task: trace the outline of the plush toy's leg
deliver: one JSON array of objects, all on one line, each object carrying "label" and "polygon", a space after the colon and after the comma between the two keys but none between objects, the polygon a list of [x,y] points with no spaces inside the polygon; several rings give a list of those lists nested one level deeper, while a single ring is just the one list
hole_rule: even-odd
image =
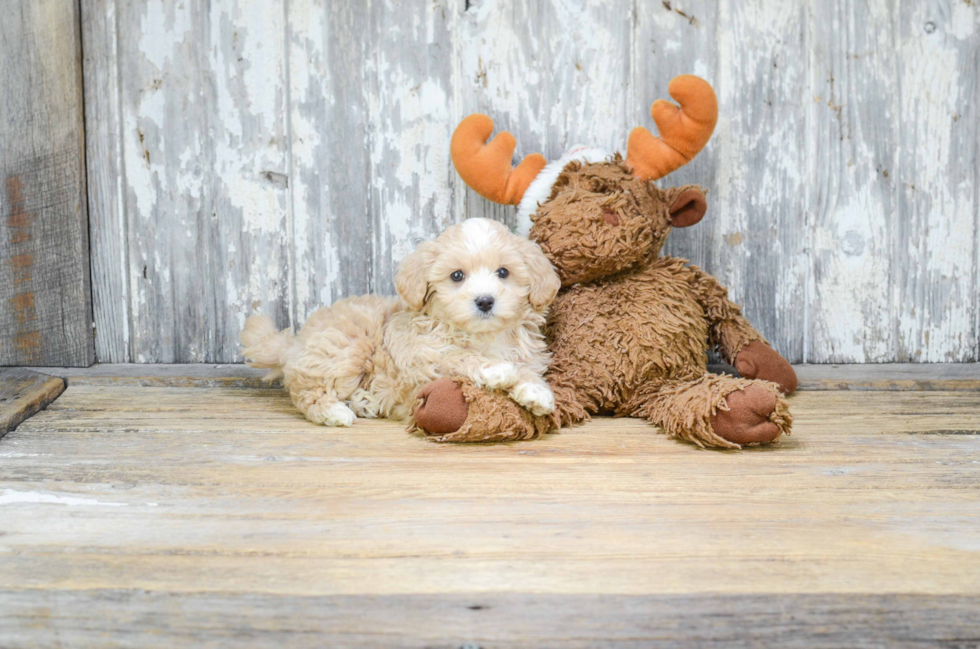
[{"label": "plush toy's leg", "polygon": [[775,383],[713,374],[685,380],[672,380],[644,385],[626,407],[624,414],[645,418],[660,426],[668,436],[687,440],[702,446],[729,448],[773,442],[781,434],[789,434],[792,421],[788,404]]},{"label": "plush toy's leg", "polygon": [[727,362],[733,365],[744,378],[765,380],[777,383],[783,393],[790,394],[795,391],[798,384],[795,372],[790,364],[779,353],[772,349],[761,335],[742,314],[740,306],[728,300],[726,288],[718,283],[715,278],[695,267],[689,267],[692,273],[691,281],[710,323],[710,344],[718,349]]},{"label": "plush toy's leg", "polygon": [[409,429],[426,435],[437,442],[478,442],[524,440],[537,437],[564,424],[575,423],[588,417],[587,413],[577,405],[567,390],[555,387],[556,409],[552,415],[537,417],[518,405],[502,392],[481,389],[465,379],[439,379],[420,389],[418,403]]}]

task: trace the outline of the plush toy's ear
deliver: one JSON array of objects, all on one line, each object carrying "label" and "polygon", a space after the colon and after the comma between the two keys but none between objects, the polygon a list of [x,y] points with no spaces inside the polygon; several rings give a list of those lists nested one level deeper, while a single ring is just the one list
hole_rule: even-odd
[{"label": "plush toy's ear", "polygon": [[560,279],[552,264],[542,251],[538,244],[527,239],[519,238],[520,244],[520,249],[529,273],[529,301],[535,309],[542,309],[550,304],[554,300],[561,285]]},{"label": "plush toy's ear", "polygon": [[411,310],[417,311],[421,310],[428,296],[427,270],[436,259],[436,248],[434,242],[428,241],[423,243],[412,253],[403,259],[394,278],[395,289]]},{"label": "plush toy's ear", "polygon": [[669,213],[672,227],[687,227],[698,223],[704,216],[707,210],[707,204],[704,193],[698,186],[687,186],[678,189],[675,195],[670,201]]}]

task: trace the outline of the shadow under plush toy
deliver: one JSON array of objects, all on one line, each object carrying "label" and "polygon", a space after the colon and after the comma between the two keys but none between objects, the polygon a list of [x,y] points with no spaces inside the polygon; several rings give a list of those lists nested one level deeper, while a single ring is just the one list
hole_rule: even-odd
[{"label": "shadow under plush toy", "polygon": [[[727,289],[702,270],[682,259],[659,256],[671,227],[688,227],[700,221],[707,209],[704,193],[697,185],[662,190],[652,183],[687,163],[707,144],[717,120],[717,100],[710,85],[696,76],[673,78],[668,91],[681,107],[660,99],[651,107],[661,138],[640,127],[630,134],[626,159],[591,148],[577,148],[549,165],[540,154],[528,155],[517,168],[510,167],[516,140],[506,131],[487,144],[494,125],[489,117],[475,113],[462,121],[453,135],[450,154],[459,173],[471,188],[494,202],[518,205],[518,222],[530,226],[530,238],[539,244],[558,272],[563,286],[550,311],[546,333],[553,360],[546,377],[556,396],[555,414],[536,418],[501,393],[483,390],[464,380],[441,379],[422,388],[415,416],[416,427],[439,441],[495,441],[529,439],[553,428],[580,422],[597,413],[646,418],[669,435],[705,446],[730,448],[769,442],[790,431],[792,418],[782,393],[791,393],[798,383],[793,369],[742,316],[739,306],[727,299]],[[745,378],[707,373],[707,349],[716,348]]]}]

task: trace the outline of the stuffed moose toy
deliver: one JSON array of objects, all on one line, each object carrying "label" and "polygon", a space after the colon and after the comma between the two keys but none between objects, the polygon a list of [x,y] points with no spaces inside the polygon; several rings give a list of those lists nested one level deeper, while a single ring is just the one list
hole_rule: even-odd
[{"label": "stuffed moose toy", "polygon": [[[789,434],[792,420],[785,397],[798,385],[794,370],[747,321],[716,279],[684,260],[659,255],[672,228],[693,226],[704,217],[707,207],[703,189],[692,185],[662,190],[652,183],[689,162],[708,142],[717,120],[717,101],[712,86],[698,77],[686,75],[673,78],[668,91],[681,107],[660,99],[650,111],[661,133],[658,139],[643,127],[632,130],[625,159],[592,148],[577,148],[550,164],[539,154],[528,155],[515,169],[510,166],[516,139],[505,131],[487,143],[494,127],[491,118],[477,113],[464,119],[453,134],[450,151],[458,173],[471,188],[493,202],[518,205],[518,220],[548,257],[561,278],[561,288],[549,312],[545,334],[554,360],[545,378],[554,392],[557,410],[550,416],[536,417],[499,392],[484,390],[465,380],[441,379],[422,388],[413,425],[436,441],[472,442],[529,439],[556,428],[584,421],[592,414],[643,417],[669,435],[705,446],[731,448],[772,442],[783,433]],[[708,373],[706,350],[715,347],[743,378]]]}]

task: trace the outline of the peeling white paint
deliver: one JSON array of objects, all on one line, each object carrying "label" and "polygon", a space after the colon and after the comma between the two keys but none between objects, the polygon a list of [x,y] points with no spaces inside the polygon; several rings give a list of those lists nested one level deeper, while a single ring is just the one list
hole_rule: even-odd
[{"label": "peeling white paint", "polygon": [[[978,332],[972,330],[978,304],[975,282],[974,254],[976,219],[976,176],[962,175],[962,160],[955,152],[972,145],[976,152],[976,95],[960,95],[966,90],[975,90],[977,70],[971,69],[971,83],[964,83],[959,70],[976,65],[975,44],[961,41],[956,34],[973,34],[973,28],[949,22],[931,5],[916,5],[907,17],[907,34],[902,38],[900,51],[901,91],[900,127],[909,134],[902,161],[908,172],[901,188],[899,205],[910,226],[909,240],[900,242],[907,258],[895,303],[915,305],[898,313],[899,358],[925,362],[946,362],[960,359],[966,349],[976,354]],[[973,25],[979,20],[977,6],[966,12],[961,8],[948,18]],[[961,122],[972,110],[974,118]],[[931,32],[922,26],[932,24]],[[971,134],[964,143],[964,133]]]},{"label": "peeling white paint", "polygon": [[290,77],[288,81],[291,98],[290,118],[292,131],[290,135],[293,173],[289,181],[293,199],[293,234],[295,284],[294,305],[297,321],[301,324],[317,307],[334,302],[339,296],[334,288],[339,279],[340,263],[338,258],[339,244],[330,237],[334,219],[351,217],[333,214],[328,208],[331,190],[343,190],[327,186],[329,156],[341,153],[328,150],[324,132],[324,120],[336,107],[336,96],[328,92],[328,81],[332,72],[327,49],[327,8],[322,0],[291,0],[289,6],[288,29]]},{"label": "peeling white paint", "polygon": [[892,126],[895,103],[895,60],[891,44],[892,4],[886,0],[877,0],[852,9],[857,12],[868,11],[842,20],[841,12],[833,5],[820,6],[813,20],[809,36],[814,47],[829,54],[811,62],[809,73],[809,99],[807,103],[809,183],[807,187],[812,269],[811,273],[809,322],[810,352],[815,360],[838,362],[880,362],[894,358],[891,296],[888,289],[892,271],[893,253],[890,237],[895,225],[894,183],[897,168],[896,152],[897,134]]},{"label": "peeling white paint", "polygon": [[[277,132],[276,118],[283,107],[283,52],[279,45],[283,28],[281,4],[275,2],[249,4],[246,21],[236,17],[237,6],[229,7],[211,22],[211,42],[229,45],[212,49],[212,67],[225,78],[225,82],[216,85],[216,123],[220,125],[214,144],[215,168],[226,186],[227,196],[232,206],[241,210],[244,229],[256,235],[273,235],[280,238],[284,235],[285,202],[282,190],[263,180],[261,172],[270,171],[281,174],[286,171],[280,143],[275,143],[276,138],[285,137],[285,133]],[[254,120],[254,132],[245,132],[245,124]]]},{"label": "peeling white paint", "polygon": [[[387,98],[369,97],[369,106],[378,106],[371,113],[371,121],[379,126],[372,148],[371,160],[376,169],[390,168],[396,160],[393,175],[377,173],[372,184],[382,198],[380,222],[385,231],[384,235],[389,242],[391,259],[396,263],[413,250],[418,240],[438,234],[429,230],[415,211],[420,208],[436,215],[441,229],[452,222],[450,212],[452,196],[444,171],[449,163],[449,95],[436,80],[429,79],[415,84],[415,79],[390,65],[382,54],[380,68],[386,71]],[[401,127],[392,124],[391,113],[397,114]],[[389,100],[396,106],[393,111],[386,104]]]},{"label": "peeling white paint", "polygon": [[192,21],[190,3],[161,0],[146,0],[145,5],[145,12],[140,23],[139,31],[142,35],[140,49],[147,60],[161,70],[174,59],[175,49],[186,37],[191,29]]},{"label": "peeling white paint", "polygon": [[[388,291],[396,263],[421,240],[469,216],[513,220],[513,209],[493,205],[462,189],[448,157],[450,134],[461,116],[484,111],[517,138],[515,161],[536,150],[553,159],[577,142],[622,151],[633,126],[653,128],[648,109],[674,74],[693,72],[713,82],[722,108],[713,140],[695,163],[660,181],[663,187],[697,181],[709,188],[709,216],[695,228],[672,233],[669,249],[681,249],[731,287],[730,294],[779,350],[806,350],[808,361],[971,360],[978,354],[977,173],[963,165],[976,158],[978,2],[910,3],[897,15],[890,0],[814,3],[756,0],[637,5],[618,11],[603,0],[479,1],[465,7],[449,0],[339,4],[323,0],[186,2],[149,0],[143,3],[106,3],[118,16],[119,107],[120,131],[119,165],[125,173],[126,251],[92,249],[111,266],[128,259],[129,296],[99,296],[96,304],[122,303],[134,325],[130,332],[98,331],[130,340],[133,358],[142,362],[237,359],[236,330],[254,308],[303,320],[317,307],[371,286]],[[290,176],[281,185],[267,180],[266,172]],[[111,213],[92,205],[91,218]]]}]

